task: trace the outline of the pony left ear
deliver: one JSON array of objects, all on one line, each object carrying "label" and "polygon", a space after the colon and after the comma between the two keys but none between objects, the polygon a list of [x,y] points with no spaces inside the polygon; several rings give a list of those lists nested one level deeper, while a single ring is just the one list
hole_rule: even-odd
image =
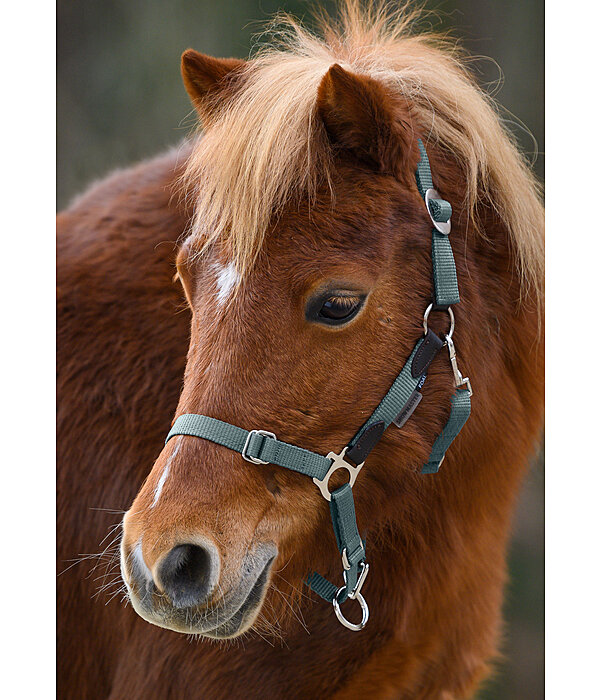
[{"label": "pony left ear", "polygon": [[214,58],[198,52],[192,49],[187,49],[183,54],[181,60],[181,71],[184,84],[189,96],[201,119],[205,124],[210,123],[212,117],[221,102],[227,99],[227,93],[232,94],[234,90],[235,77],[240,74],[247,61],[233,58]]},{"label": "pony left ear", "polygon": [[317,108],[332,142],[339,147],[349,150],[358,158],[380,172],[389,172],[401,180],[412,174],[419,159],[417,137],[413,130],[408,103],[403,98],[390,94],[381,83],[369,77],[348,72],[335,63],[324,76],[318,88]]}]

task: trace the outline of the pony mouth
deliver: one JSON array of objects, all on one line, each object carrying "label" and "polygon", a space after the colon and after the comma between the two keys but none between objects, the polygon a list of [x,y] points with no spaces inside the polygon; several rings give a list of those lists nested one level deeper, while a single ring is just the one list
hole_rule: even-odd
[{"label": "pony mouth", "polygon": [[267,562],[267,563],[259,575],[244,601],[238,609],[227,620],[220,624],[214,629],[202,632],[204,636],[215,639],[228,639],[239,635],[248,630],[256,620],[266,593],[268,580],[271,567],[274,557]]},{"label": "pony mouth", "polygon": [[229,592],[220,600],[208,605],[194,606],[179,608],[173,607],[167,597],[159,591],[153,581],[145,581],[143,585],[132,585],[130,577],[124,577],[132,606],[143,619],[152,624],[174,631],[186,634],[195,634],[214,639],[228,639],[241,635],[252,627],[259,613],[267,591],[272,565],[277,555],[277,549],[272,545],[264,545],[256,549],[256,553],[245,558],[243,568],[246,573],[237,587]]}]

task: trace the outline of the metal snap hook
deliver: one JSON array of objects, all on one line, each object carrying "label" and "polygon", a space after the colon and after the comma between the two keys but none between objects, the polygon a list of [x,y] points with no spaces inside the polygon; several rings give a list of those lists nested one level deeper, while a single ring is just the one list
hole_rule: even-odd
[{"label": "metal snap hook", "polygon": [[469,394],[470,398],[473,394],[473,393],[469,377],[463,377],[463,376],[458,367],[456,356],[456,352],[454,344],[450,336],[446,336],[446,343],[448,347],[450,364],[454,375],[455,387],[458,388],[465,386]]},{"label": "metal snap hook", "polygon": [[[360,563],[361,569],[357,582],[352,591],[348,594],[348,598],[355,599],[360,593],[363,585],[369,572],[370,568],[369,564],[364,561]],[[350,565],[346,566],[348,562],[347,558],[346,549],[343,550],[342,560],[344,568],[343,574],[345,583],[344,589],[347,587],[347,572],[350,568]]]},{"label": "metal snap hook", "polygon": [[358,601],[361,607],[362,615],[362,620],[359,624],[352,623],[346,619],[342,613],[338,597],[345,591],[346,587],[342,586],[337,592],[332,601],[334,610],[337,618],[342,625],[353,631],[359,631],[363,629],[367,623],[369,618],[369,608],[364,598],[360,592],[356,592],[354,599]]}]

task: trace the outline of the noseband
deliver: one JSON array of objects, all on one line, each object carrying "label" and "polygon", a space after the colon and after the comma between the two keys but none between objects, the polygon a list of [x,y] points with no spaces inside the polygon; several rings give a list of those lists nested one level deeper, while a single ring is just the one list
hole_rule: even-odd
[{"label": "noseband", "polygon": [[[428,460],[421,470],[425,475],[437,472],[449,447],[464,425],[470,414],[472,390],[468,377],[463,377],[457,366],[455,347],[452,338],[454,327],[452,305],[460,303],[455,264],[449,237],[450,232],[451,204],[440,197],[433,185],[428,156],[421,140],[419,140],[420,159],[416,173],[417,185],[433,224],[432,239],[432,258],[434,289],[434,300],[426,309],[423,320],[424,336],[419,339],[405,364],[389,390],[370,417],[340,453],[331,452],[325,456],[278,440],[273,433],[263,430],[247,430],[204,415],[186,414],[177,417],[165,441],[177,435],[187,435],[206,439],[240,453],[245,460],[257,465],[274,464],[311,477],[325,499],[329,502],[334,532],[342,561],[344,585],[339,588],[314,571],[306,580],[307,586],[333,605],[336,616],[343,625],[354,631],[362,629],[368,621],[369,610],[361,591],[369,570],[364,545],[357,528],[352,487],[368,455],[391,423],[401,428],[412,414],[422,397],[420,391],[426,379],[429,366],[441,348],[447,346],[456,389],[451,399],[451,409],[448,421],[433,445]],[[428,327],[428,318],[432,311],[443,311],[449,315],[450,327],[443,340]],[[354,625],[344,617],[340,607],[348,598],[359,601],[362,612],[362,621]],[[332,492],[328,488],[331,476],[341,468],[348,472],[350,481]]]}]

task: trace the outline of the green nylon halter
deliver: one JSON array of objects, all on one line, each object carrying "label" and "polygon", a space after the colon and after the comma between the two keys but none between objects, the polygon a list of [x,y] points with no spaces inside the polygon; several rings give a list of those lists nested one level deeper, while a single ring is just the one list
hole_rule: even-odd
[{"label": "green nylon halter", "polygon": [[[360,592],[369,570],[365,553],[365,546],[357,527],[352,488],[366,456],[392,422],[401,425],[410,417],[421,397],[419,391],[425,381],[428,367],[440,346],[447,345],[457,391],[452,395],[449,419],[434,443],[429,457],[421,472],[427,474],[437,472],[449,447],[464,425],[470,414],[472,390],[468,377],[463,378],[458,368],[453,340],[454,316],[450,305],[460,302],[455,264],[449,237],[452,206],[440,196],[434,188],[426,150],[419,139],[421,157],[416,174],[417,186],[433,223],[432,240],[432,256],[434,300],[426,310],[423,323],[425,335],[418,340],[411,354],[390,388],[373,413],[348,444],[339,454],[332,452],[325,456],[278,440],[273,433],[263,430],[247,430],[208,416],[186,413],[176,419],[165,442],[178,435],[194,436],[208,440],[240,453],[244,459],[254,464],[274,464],[311,477],[329,504],[333,527],[343,566],[344,585],[339,588],[314,571],[306,580],[307,585],[320,596],[331,603],[340,622],[353,631],[362,629],[368,621],[369,609]],[[428,330],[427,319],[431,311],[445,311],[450,315],[451,327],[443,342],[437,340],[439,347],[430,351],[430,359],[415,374],[415,362],[428,348],[432,332]],[[340,605],[349,598],[358,600],[362,610],[362,621],[357,624],[350,623],[342,614]],[[350,481],[331,493],[328,487],[329,479],[337,469],[346,469]],[[360,464],[354,464],[345,456],[347,451],[352,455],[362,455]]]}]

